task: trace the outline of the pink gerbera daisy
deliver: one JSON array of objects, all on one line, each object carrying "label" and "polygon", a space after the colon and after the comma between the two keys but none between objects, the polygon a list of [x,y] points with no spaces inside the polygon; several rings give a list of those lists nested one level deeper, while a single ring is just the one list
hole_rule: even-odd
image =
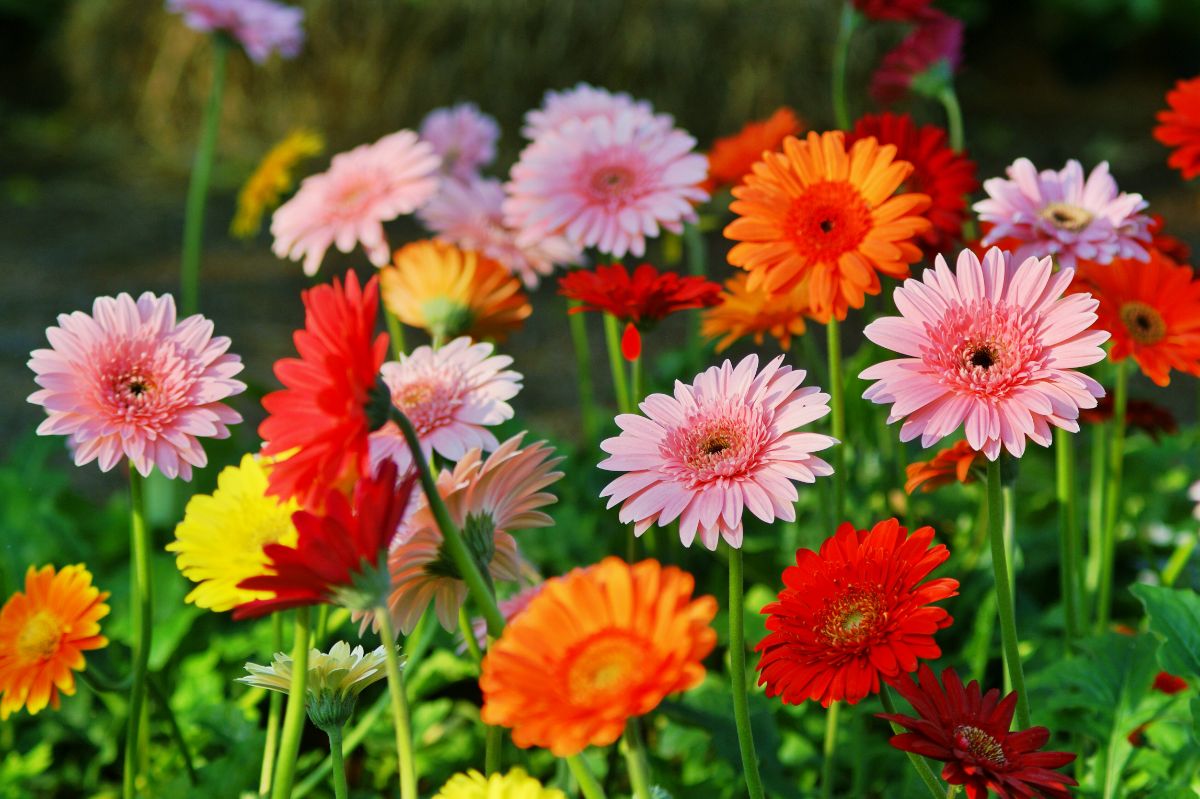
[{"label": "pink gerbera daisy", "polygon": [[882,362],[863,371],[859,377],[877,381],[863,396],[879,404],[893,403],[888,423],[907,417],[899,434],[903,442],[919,437],[926,448],[964,426],[968,445],[996,461],[1002,444],[1014,457],[1022,455],[1028,438],[1045,447],[1051,443],[1051,425],[1076,432],[1080,409],[1094,408],[1104,391],[1096,381],[1076,369],[1104,359],[1101,346],[1110,333],[1089,329],[1097,317],[1098,300],[1083,292],[1062,297],[1074,274],[1070,267],[1053,274],[1051,258],[1030,258],[1020,263],[1008,253],[992,247],[981,262],[971,250],[960,252],[955,272],[939,254],[935,269],[926,269],[921,280],[910,278],[893,295],[901,316],[879,318],[863,330],[868,340],[909,357]]},{"label": "pink gerbera daisy", "polygon": [[602,469],[625,472],[602,490],[610,508],[621,502],[620,522],[634,523],[637,536],[653,525],[664,526],[679,518],[681,543],[689,547],[698,535],[704,546],[714,551],[721,536],[734,548],[742,546],[744,509],[765,522],[794,520],[797,492],[791,481],[810,483],[834,470],[814,454],[839,442],[826,435],[793,431],[829,413],[828,396],[814,387],[800,388],[806,372],[783,365],[782,354],[758,371],[758,355],[749,355],[735,367],[728,360],[699,374],[691,386],[677,381],[674,396],[653,393],[639,405],[646,416],[624,413],[615,419],[622,432],[600,445],[611,456],[599,464]]},{"label": "pink gerbera daisy", "polygon": [[1079,258],[1106,264],[1117,258],[1148,260],[1152,219],[1141,211],[1149,206],[1141,195],[1120,192],[1105,162],[1095,167],[1085,180],[1082,167],[1078,161],[1070,160],[1062,171],[1046,170],[1039,173],[1029,159],[1019,158],[1006,170],[1010,179],[992,178],[982,184],[989,197],[973,205],[981,221],[993,225],[982,242],[986,247],[1009,237],[1022,243],[1013,253],[1017,261],[1030,257],[1053,257],[1060,266],[1073,267]]},{"label": "pink gerbera daisy", "polygon": [[696,140],[679,129],[659,127],[633,111],[622,111],[614,117],[569,120],[557,128],[543,132],[522,154],[513,169],[504,208],[506,223],[519,230],[517,242],[524,245],[561,233],[575,247],[594,247],[614,257],[645,255],[645,238],[657,236],[661,227],[679,234],[684,222],[697,219],[693,205],[709,198],[700,185],[706,178],[707,158],[692,151]]},{"label": "pink gerbera daisy", "polygon": [[283,57],[292,58],[298,54],[304,41],[303,21],[304,9],[268,0],[168,0],[166,10],[183,15],[185,24],[194,30],[207,33],[216,32],[227,34],[240,44],[251,59],[257,63],[265,62],[275,50]]},{"label": "pink gerbera daisy", "polygon": [[656,115],[648,101],[634,100],[628,93],[616,93],[582,82],[570,89],[545,92],[542,107],[527,112],[522,133],[526,138],[534,141],[547,131],[557,129],[570,120],[586,121],[598,117],[613,119],[620,113],[629,111],[645,120],[652,120],[665,128],[670,128],[674,121],[667,115]]},{"label": "pink gerbera daisy", "polygon": [[166,477],[190,480],[193,466],[203,467],[208,459],[197,437],[228,438],[228,425],[240,422],[242,417],[222,401],[245,390],[245,384],[233,378],[244,368],[238,356],[227,352],[231,341],[226,337],[212,337],[213,323],[198,314],[177,322],[173,297],[144,293],[135,301],[129,294],[95,299],[91,316],[81,311],[58,316],[58,326],[46,329],[52,349],[33,350],[29,364],[41,389],[31,394],[28,401],[44,406],[49,417],[36,430],[41,435],[59,434],[69,436],[77,466],[97,460],[102,471],[110,470],[125,456],[144,477],[156,466]]},{"label": "pink gerbera daisy", "polygon": [[[437,349],[422,346],[381,367],[381,377],[390,394],[393,405],[408,416],[417,434],[427,459],[434,453],[455,462],[473,447],[491,451],[499,445],[489,428],[513,417],[513,410],[508,401],[521,389],[521,374],[507,369],[513,361],[508,355],[493,355],[493,345],[486,343],[473,343],[468,337],[460,337]],[[372,468],[385,458],[395,459],[401,474],[411,465],[411,454],[398,426],[390,421],[369,436]]]},{"label": "pink gerbera daisy", "polygon": [[441,161],[428,143],[421,141],[413,131],[402,130],[333,157],[329,171],[305,178],[298,192],[275,212],[270,229],[274,237],[273,251],[279,258],[304,259],[304,272],[310,276],[316,273],[329,246],[335,245],[340,252],[349,252],[360,242],[374,266],[381,267],[390,261],[390,249],[384,233],[383,223],[416,210],[435,192],[438,184],[437,171]]},{"label": "pink gerbera daisy", "polygon": [[504,224],[502,207],[505,197],[503,186],[497,179],[476,178],[469,181],[444,181],[437,194],[419,211],[420,220],[441,240],[467,250],[473,250],[500,263],[513,274],[518,276],[528,288],[536,288],[541,277],[550,275],[556,266],[578,263],[582,260],[582,251],[560,235],[551,235],[523,246],[517,243],[517,232]]},{"label": "pink gerbera daisy", "polygon": [[496,155],[496,144],[501,132],[494,118],[485,114],[473,103],[461,103],[456,105],[433,110],[422,120],[419,131],[422,139],[431,145],[442,160],[441,168],[443,173],[460,180],[469,180],[478,176],[479,170],[493,161]]}]

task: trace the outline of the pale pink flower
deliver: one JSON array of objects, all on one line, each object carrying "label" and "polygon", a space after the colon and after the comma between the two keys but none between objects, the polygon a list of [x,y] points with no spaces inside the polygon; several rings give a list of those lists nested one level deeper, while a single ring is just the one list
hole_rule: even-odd
[{"label": "pale pink flower", "polygon": [[315,275],[327,250],[332,245],[347,254],[360,242],[372,264],[380,268],[389,262],[391,253],[382,224],[419,208],[437,189],[440,160],[428,143],[421,141],[413,131],[401,130],[377,141],[334,156],[328,171],[306,178],[295,195],[274,212],[271,229],[274,238],[273,251],[278,257],[298,260],[303,257],[305,275]]},{"label": "pale pink flower", "polygon": [[1018,260],[994,247],[980,261],[972,251],[963,250],[952,273],[943,256],[936,257],[936,269],[926,269],[920,281],[911,277],[893,293],[900,316],[878,318],[863,330],[868,340],[907,356],[873,365],[859,375],[876,382],[863,396],[879,404],[893,403],[888,422],[906,418],[899,435],[903,442],[919,437],[926,449],[963,426],[969,446],[995,461],[1002,445],[1014,456],[1022,456],[1028,439],[1049,447],[1052,426],[1077,433],[1079,410],[1095,407],[1104,390],[1096,381],[1076,369],[1104,359],[1102,345],[1110,333],[1091,329],[1099,302],[1086,292],[1063,295],[1075,273],[1070,267],[1053,274],[1051,258]]},{"label": "pale pink flower", "polygon": [[1074,267],[1078,258],[1108,264],[1115,258],[1148,260],[1151,218],[1142,212],[1148,205],[1141,195],[1120,192],[1105,161],[1095,167],[1085,180],[1082,167],[1078,161],[1070,160],[1062,171],[1046,170],[1039,173],[1027,158],[1019,158],[1006,170],[1010,179],[992,178],[982,184],[989,197],[973,205],[981,221],[994,225],[982,242],[986,246],[1010,237],[1023,242],[1013,254],[1017,262],[1032,257],[1052,257],[1061,266]]},{"label": "pale pink flower", "polygon": [[478,176],[479,170],[493,161],[496,155],[496,144],[500,134],[500,129],[494,118],[485,114],[473,103],[461,103],[456,105],[433,110],[422,120],[419,130],[421,138],[432,146],[434,150],[442,159],[442,173],[460,180],[469,180]]},{"label": "pale pink flower", "polygon": [[194,30],[207,33],[215,31],[225,33],[241,44],[249,57],[258,64],[266,61],[273,51],[278,51],[283,58],[292,58],[298,54],[304,41],[303,21],[304,9],[268,0],[167,0],[167,11],[183,15],[185,24]]},{"label": "pale pink flower", "polygon": [[[523,589],[509,598],[499,600],[497,604],[501,615],[507,625],[520,613],[541,593],[544,583],[537,583]],[[471,625],[472,634],[481,650],[486,650],[487,646],[488,632],[486,619],[478,616],[471,618]],[[461,655],[467,651],[467,645],[464,638],[457,646],[457,650]]]},{"label": "pale pink flower", "polygon": [[600,116],[586,121],[570,119],[559,127],[544,132],[524,150],[512,170],[504,211],[506,224],[518,230],[518,245],[536,242],[560,233],[575,247],[592,247],[617,258],[629,253],[639,258],[644,255],[646,238],[658,236],[660,227],[679,234],[684,223],[697,219],[693,205],[709,198],[700,185],[707,175],[707,157],[692,151],[696,140],[681,130],[649,124],[636,112],[624,111],[611,118]]},{"label": "pale pink flower", "polygon": [[571,245],[562,235],[551,235],[524,246],[517,244],[517,232],[504,224],[502,207],[505,196],[502,184],[495,179],[477,178],[468,182],[444,181],[438,192],[418,213],[421,220],[439,239],[467,250],[474,250],[500,263],[512,273],[518,276],[528,288],[536,288],[541,277],[550,275],[557,265],[578,264],[583,258],[581,249]]},{"label": "pale pink flower", "polygon": [[827,435],[793,431],[829,413],[828,396],[814,387],[800,388],[806,372],[785,366],[781,354],[758,372],[758,356],[751,354],[734,367],[728,360],[701,373],[690,386],[677,381],[674,395],[652,394],[639,405],[645,416],[624,413],[615,419],[622,432],[600,445],[611,456],[599,464],[602,469],[625,472],[602,490],[610,508],[621,502],[620,522],[634,523],[637,536],[654,524],[663,527],[678,519],[681,542],[689,547],[698,535],[704,547],[714,551],[721,536],[734,548],[742,547],[744,509],[765,522],[794,520],[798,494],[792,480],[807,483],[833,472],[829,464],[812,454],[839,443]]},{"label": "pale pink flower", "polygon": [[193,466],[204,467],[208,459],[197,437],[228,438],[228,425],[240,422],[242,417],[222,401],[245,390],[245,384],[233,378],[244,368],[238,356],[227,352],[231,341],[226,337],[213,337],[213,323],[198,314],[177,322],[173,297],[144,293],[135,301],[128,293],[95,299],[91,316],[81,311],[57,316],[58,326],[46,329],[51,348],[34,350],[28,363],[40,388],[27,399],[46,408],[48,416],[37,429],[38,435],[67,435],[78,466],[97,460],[102,471],[111,470],[125,456],[144,477],[156,466],[166,477],[190,480]]},{"label": "pale pink flower", "polygon": [[628,93],[616,93],[581,82],[571,89],[546,91],[541,107],[527,112],[522,134],[530,140],[536,139],[546,132],[560,127],[569,120],[587,121],[597,117],[604,117],[613,120],[623,112],[631,112],[641,119],[668,129],[674,124],[670,115],[655,114],[650,103],[643,100],[634,100]]},{"label": "pale pink flower", "polygon": [[[499,442],[488,428],[512,418],[514,413],[508,401],[521,389],[521,374],[507,369],[513,361],[508,355],[493,355],[493,346],[488,343],[473,343],[470,338],[460,337],[437,349],[427,346],[418,347],[398,361],[383,363],[381,377],[390,394],[393,405],[409,417],[428,460],[434,451],[447,460],[457,461],[472,447],[491,452]],[[370,435],[370,456],[373,469],[386,457],[396,461],[399,473],[404,473],[411,464],[411,454],[398,426],[390,421]]]}]

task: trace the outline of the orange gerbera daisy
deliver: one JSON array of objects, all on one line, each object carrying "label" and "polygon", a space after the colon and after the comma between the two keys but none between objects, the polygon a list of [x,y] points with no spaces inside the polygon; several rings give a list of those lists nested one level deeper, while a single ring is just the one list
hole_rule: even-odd
[{"label": "orange gerbera daisy", "polygon": [[793,110],[785,106],[778,109],[767,119],[747,122],[738,133],[715,140],[709,153],[709,176],[705,188],[711,193],[721,187],[736,185],[751,171],[754,163],[760,160],[765,152],[779,150],[785,138],[800,133],[804,126],[803,121],[797,117]]},{"label": "orange gerbera daisy", "polygon": [[731,209],[739,216],[724,229],[726,237],[739,242],[728,253],[729,262],[750,272],[749,289],[763,288],[772,294],[785,292],[803,282],[807,285],[813,316],[823,322],[844,319],[850,307],[861,308],[866,294],[880,293],[878,272],[899,279],[909,275],[909,265],[922,257],[914,238],[930,229],[930,222],[920,215],[931,203],[927,194],[908,193],[892,196],[914,169],[909,162],[895,159],[895,145],[880,146],[874,136],[858,140],[847,153],[842,131],[822,133],[810,132],[805,140],[786,138],[782,153],[766,153],[741,186],[734,187]]},{"label": "orange gerbera daisy", "polygon": [[443,341],[466,335],[478,340],[490,338],[500,340],[521,327],[532,310],[520,281],[496,261],[473,251],[463,250],[451,244],[433,240],[422,240],[407,245],[395,252],[392,265],[381,269],[380,283],[384,304],[401,322],[427,331],[433,338]]},{"label": "orange gerbera daisy", "polygon": [[726,281],[719,305],[705,311],[702,316],[701,333],[707,340],[724,336],[715,346],[719,354],[739,338],[752,334],[756,345],[762,345],[765,333],[773,336],[784,350],[790,349],[791,338],[805,333],[805,315],[808,309],[807,297],[802,287],[773,296],[763,289],[751,291],[747,287],[749,275],[741,273]]},{"label": "orange gerbera daisy", "polygon": [[56,573],[53,566],[48,565],[39,570],[30,565],[26,573],[25,592],[14,593],[0,611],[0,721],[24,706],[30,714],[36,714],[48,705],[56,709],[60,706],[59,692],[72,696],[75,691],[74,671],[82,671],[86,665],[82,652],[105,647],[109,641],[100,634],[99,620],[108,614],[110,609],[104,602],[109,595],[92,586],[92,576],[82,564],[65,567]]},{"label": "orange gerbera daisy", "polygon": [[589,745],[608,746],[620,737],[628,719],[651,712],[665,696],[700,684],[706,672],[701,662],[715,646],[716,635],[710,626],[718,605],[711,595],[693,599],[694,579],[687,573],[649,559],[632,566],[612,556],[595,565],[546,582],[542,590],[493,643],[483,662],[480,682],[484,701],[481,716],[485,723],[512,728],[513,741],[520,747],[540,746],[560,757],[574,756]]},{"label": "orange gerbera daisy", "polygon": [[927,493],[956,480],[964,484],[972,482],[978,477],[972,469],[980,453],[972,448],[964,439],[950,446],[939,450],[933,458],[927,461],[914,462],[906,467],[906,476],[905,491],[909,494],[914,493],[918,488]]}]

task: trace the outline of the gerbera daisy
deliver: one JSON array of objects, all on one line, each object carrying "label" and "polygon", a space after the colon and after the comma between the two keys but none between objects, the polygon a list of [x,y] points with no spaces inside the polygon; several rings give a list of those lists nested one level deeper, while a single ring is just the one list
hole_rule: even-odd
[{"label": "gerbera daisy", "polygon": [[847,154],[842,131],[823,133],[810,132],[804,141],[789,137],[784,144],[784,153],[767,153],[741,185],[733,189],[732,211],[739,216],[725,228],[725,236],[738,242],[728,253],[729,262],[750,272],[749,290],[763,289],[772,294],[786,292],[805,281],[814,317],[826,323],[830,318],[844,319],[849,307],[861,308],[866,294],[879,294],[878,271],[897,279],[909,275],[908,265],[920,259],[922,253],[913,239],[929,230],[930,222],[921,215],[931,202],[926,195],[909,193],[891,196],[913,171],[911,163],[895,160],[895,146],[880,146],[872,137],[857,141]]},{"label": "gerbera daisy", "polygon": [[[1131,398],[1126,401],[1125,423],[1129,430],[1141,430],[1157,441],[1161,435],[1175,435],[1179,428],[1174,415],[1169,408],[1153,402]],[[1107,394],[1099,399],[1095,408],[1080,411],[1080,421],[1095,425],[1108,424],[1113,416],[1113,397]]]},{"label": "gerbera daisy", "polygon": [[272,220],[273,250],[277,257],[303,261],[304,274],[315,275],[329,246],[335,245],[340,252],[348,253],[360,242],[374,266],[386,265],[391,254],[382,224],[414,211],[433,195],[438,185],[439,158],[428,143],[421,141],[413,131],[401,130],[377,141],[334,156],[327,172],[307,177],[295,195],[275,212]]},{"label": "gerbera daisy", "polygon": [[268,417],[258,426],[265,456],[288,456],[276,463],[269,473],[270,494],[286,499],[296,497],[305,507],[323,498],[332,486],[348,489],[366,469],[369,424],[366,409],[388,346],[387,335],[375,333],[379,283],[373,276],[362,289],[355,274],[349,271],[343,284],[338,280],[306,290],[301,296],[305,309],[305,328],[293,334],[299,357],[279,359],[274,366],[275,376],[286,388],[267,395],[262,401]]},{"label": "gerbera daisy", "polygon": [[963,24],[960,20],[930,9],[914,29],[892,50],[886,53],[872,76],[869,91],[873,99],[880,104],[894,104],[906,98],[912,90],[932,95],[948,83],[961,64],[963,45]]},{"label": "gerbera daisy", "polygon": [[210,494],[194,494],[187,504],[184,518],[175,528],[175,538],[165,548],[176,554],[176,564],[183,576],[198,585],[184,598],[199,607],[221,612],[252,600],[269,598],[270,593],[249,591],[237,587],[243,579],[262,573],[268,562],[263,546],[272,543],[294,548],[297,535],[291,516],[300,506],[293,498],[283,501],[267,494],[270,463],[246,453],[238,466],[225,467],[218,476],[217,488]]},{"label": "gerbera daisy", "polygon": [[687,573],[649,559],[632,566],[612,556],[587,569],[575,569],[563,577],[547,581],[540,595],[510,624],[484,657],[480,684],[484,696],[481,717],[485,723],[511,728],[514,743],[521,747],[540,746],[562,758],[577,754],[589,745],[608,746],[621,735],[629,718],[649,713],[668,695],[699,685],[706,671],[701,663],[717,643],[711,625],[718,603],[708,595],[693,600],[694,579]]},{"label": "gerbera daisy", "polygon": [[260,231],[263,214],[277,206],[282,194],[290,190],[294,182],[293,171],[300,161],[321,153],[325,146],[321,136],[314,131],[298,128],[277,144],[265,155],[239,192],[236,212],[231,225],[231,234],[238,238],[252,238]]},{"label": "gerbera daisy", "polygon": [[571,308],[570,313],[589,311],[607,313],[626,324],[622,345],[624,356],[631,361],[639,358],[641,351],[640,331],[647,331],[664,318],[679,311],[713,306],[719,301],[720,286],[702,277],[680,275],[674,272],[660,272],[649,264],[640,264],[630,274],[622,263],[599,265],[591,270],[573,270],[559,279],[559,294],[582,304]]},{"label": "gerbera daisy", "polygon": [[931,203],[924,215],[933,224],[920,238],[920,245],[927,256],[945,252],[962,240],[963,226],[967,217],[967,196],[979,188],[976,178],[976,165],[965,154],[954,151],[947,145],[945,131],[934,125],[924,125],[918,128],[909,114],[882,113],[867,115],[859,119],[847,140],[849,144],[866,137],[873,137],[882,145],[896,145],[896,157],[911,163],[914,169],[901,190],[929,195]]},{"label": "gerbera daisy", "polygon": [[574,247],[596,247],[600,252],[618,258],[628,254],[644,256],[646,237],[656,237],[662,229],[681,234],[684,223],[697,220],[693,204],[708,200],[708,194],[699,186],[707,174],[707,158],[692,151],[696,141],[682,130],[657,124],[634,111],[623,111],[613,117],[597,116],[587,120],[571,119],[539,135],[523,152],[513,168],[503,208],[506,224],[518,230],[517,244],[527,245],[561,233]]},{"label": "gerbera daisy", "polygon": [[199,32],[225,34],[240,44],[251,59],[257,63],[264,63],[275,51],[285,58],[297,56],[304,41],[304,9],[270,0],[167,0],[167,10],[182,15],[187,26]]},{"label": "gerbera daisy", "polygon": [[1159,214],[1151,213],[1149,229],[1151,236],[1151,248],[1156,249],[1177,263],[1184,264],[1190,260],[1191,252],[1191,247],[1185,242],[1172,235],[1165,232],[1165,219]]},{"label": "gerbera daisy", "polygon": [[[517,580],[520,576],[522,563],[512,531],[553,526],[553,520],[540,509],[556,501],[555,496],[544,490],[564,475],[554,469],[562,461],[544,441],[520,449],[524,432],[504,442],[485,459],[480,449],[469,450],[451,471],[443,471],[437,479],[438,490],[453,521],[482,569],[498,580]],[[392,588],[388,603],[396,626],[406,634],[412,630],[429,604],[433,601],[438,619],[447,630],[457,630],[459,613],[468,592],[451,555],[445,549],[441,530],[427,502],[420,501],[413,515],[406,520],[389,558]]]},{"label": "gerbera daisy", "polygon": [[710,193],[720,188],[736,185],[751,171],[754,163],[760,160],[764,152],[779,150],[785,138],[800,133],[805,126],[790,107],[780,107],[768,119],[747,122],[737,134],[715,140],[709,153],[709,176],[705,187]]},{"label": "gerbera daisy", "polygon": [[980,454],[965,441],[959,441],[954,444],[938,451],[933,458],[927,461],[914,462],[906,467],[906,476],[905,491],[910,495],[918,489],[926,493],[931,492],[943,486],[956,481],[963,484],[974,482],[978,476],[973,468]]},{"label": "gerbera daisy", "polygon": [[81,563],[57,571],[50,564],[39,570],[29,565],[25,578],[25,591],[14,593],[0,610],[0,721],[23,707],[32,715],[48,706],[58,710],[60,704],[59,694],[74,695],[75,689],[74,672],[86,669],[83,652],[103,648],[109,642],[100,632],[99,620],[109,614],[109,606],[104,603],[109,594],[92,586],[92,576]]},{"label": "gerbera daisy", "polygon": [[1103,390],[1097,382],[1076,369],[1103,360],[1106,332],[1089,329],[1096,320],[1097,300],[1086,294],[1062,295],[1072,280],[1073,270],[1066,267],[1053,275],[1051,258],[1018,260],[994,247],[981,262],[969,249],[960,253],[954,273],[939,254],[935,269],[926,269],[921,280],[910,279],[893,294],[901,316],[876,319],[865,328],[864,335],[876,344],[908,356],[876,364],[859,374],[864,379],[878,381],[864,392],[865,398],[881,404],[892,403],[888,423],[906,418],[899,433],[903,442],[919,437],[926,448],[963,426],[970,446],[996,461],[1002,445],[1016,458],[1023,454],[1027,438],[1045,447],[1051,443],[1051,425],[1077,433],[1079,409],[1094,407]]},{"label": "gerbera daisy", "polygon": [[460,103],[453,106],[435,109],[425,116],[420,125],[419,131],[422,139],[431,145],[441,160],[441,169],[444,174],[465,181],[477,177],[480,169],[492,163],[496,155],[496,144],[500,134],[500,129],[494,118],[481,112],[474,103]]},{"label": "gerbera daisy", "polygon": [[621,504],[620,522],[634,523],[637,536],[654,524],[663,527],[678,519],[680,539],[688,547],[698,536],[705,547],[713,551],[722,536],[732,547],[741,548],[745,509],[764,522],[793,521],[798,494],[791,481],[810,483],[833,472],[829,464],[812,454],[838,443],[834,438],[819,434],[793,431],[829,413],[828,396],[814,387],[800,388],[806,372],[785,366],[781,354],[759,371],[757,355],[749,355],[735,367],[729,360],[698,375],[690,386],[677,382],[674,396],[653,393],[639,405],[646,416],[622,414],[615,419],[622,433],[601,443],[601,448],[611,456],[598,465],[605,470],[626,472],[605,487],[600,497],[609,497],[608,508]]},{"label": "gerbera daisy", "polygon": [[409,243],[394,254],[393,266],[384,267],[380,273],[380,285],[385,307],[403,323],[427,331],[436,343],[465,335],[477,339],[502,340],[522,326],[532,309],[519,281],[497,262],[473,251],[464,251],[452,244],[430,240]]},{"label": "gerbera daisy", "polygon": [[701,335],[710,340],[723,336],[716,346],[718,354],[738,339],[751,334],[756,345],[762,345],[765,333],[776,339],[784,350],[789,350],[792,336],[802,335],[806,330],[805,315],[808,309],[807,294],[799,287],[788,292],[772,295],[763,289],[751,291],[747,288],[749,277],[746,273],[739,273],[727,281],[719,303],[702,314]]},{"label": "gerbera daisy", "polygon": [[871,19],[897,21],[919,21],[931,13],[937,13],[928,7],[932,0],[853,0],[856,9]]},{"label": "gerbera daisy", "polygon": [[453,776],[432,799],[567,799],[567,795],[557,789],[543,787],[537,780],[529,776],[520,767],[515,767],[505,774],[494,773],[487,777],[477,771],[473,770]]},{"label": "gerbera daisy", "polygon": [[[427,460],[434,452],[451,461],[458,461],[471,447],[491,451],[499,445],[495,436],[488,428],[514,417],[509,402],[521,389],[521,375],[506,368],[513,362],[509,356],[493,354],[493,345],[486,343],[475,343],[463,336],[437,349],[427,346],[417,347],[399,360],[385,363],[380,371],[393,405],[408,416],[421,442]],[[372,464],[387,459],[395,460],[402,472],[411,465],[411,454],[397,423],[390,421],[369,436]]]},{"label": "gerbera daisy", "polygon": [[915,718],[900,714],[879,714],[880,718],[896,723],[910,731],[891,738],[892,747],[946,763],[940,775],[948,784],[964,786],[967,799],[987,799],[991,790],[1001,799],[1023,799],[1040,796],[1050,799],[1068,799],[1075,780],[1052,770],[1070,764],[1076,757],[1073,753],[1039,751],[1049,738],[1049,730],[1042,726],[1016,732],[1010,732],[1017,696],[1014,692],[1001,699],[999,690],[993,688],[983,695],[977,680],[965,686],[953,669],[944,669],[941,685],[928,665],[922,664],[918,673],[918,683],[904,677],[891,683],[919,715]]},{"label": "gerbera daisy", "polygon": [[1155,139],[1173,150],[1168,160],[1168,165],[1180,171],[1184,178],[1189,180],[1200,174],[1200,77],[1183,80],[1179,80],[1166,96],[1168,109],[1157,112],[1158,123],[1153,132]]},{"label": "gerbera daisy", "polygon": [[668,115],[655,115],[649,101],[635,100],[628,94],[623,92],[616,93],[581,82],[571,89],[546,91],[540,108],[529,111],[525,116],[525,124],[522,129],[522,135],[533,141],[548,131],[558,129],[566,122],[572,120],[587,121],[601,116],[611,120],[628,111],[644,120],[653,121],[668,128],[674,123]]},{"label": "gerbera daisy", "polygon": [[197,314],[177,322],[174,298],[145,292],[136,301],[128,294],[95,299],[91,316],[81,311],[57,316],[58,326],[46,329],[51,348],[34,350],[28,363],[41,389],[29,396],[29,402],[44,406],[48,417],[37,428],[38,435],[67,435],[78,466],[97,460],[102,471],[110,471],[124,456],[145,477],[156,467],[168,478],[191,479],[192,467],[204,467],[208,459],[198,437],[228,438],[230,426],[243,418],[222,401],[245,390],[245,384],[233,377],[243,370],[239,356],[228,353],[230,339],[212,336],[213,323]]},{"label": "gerbera daisy", "polygon": [[1079,258],[1106,264],[1117,258],[1149,259],[1146,246],[1150,241],[1150,217],[1140,212],[1148,206],[1139,194],[1120,193],[1105,161],[1095,167],[1085,180],[1082,167],[1078,161],[1070,160],[1062,171],[1046,170],[1039,173],[1027,158],[1019,158],[1006,170],[1010,179],[992,178],[982,184],[989,197],[973,205],[981,221],[993,225],[982,241],[988,247],[1003,238],[1014,238],[1023,243],[1012,253],[1016,259],[1053,257],[1060,266],[1073,267]]}]

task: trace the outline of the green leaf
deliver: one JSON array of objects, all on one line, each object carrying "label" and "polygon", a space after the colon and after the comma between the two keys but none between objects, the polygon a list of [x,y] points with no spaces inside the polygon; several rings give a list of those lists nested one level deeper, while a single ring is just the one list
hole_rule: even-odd
[{"label": "green leaf", "polygon": [[1200,595],[1191,590],[1138,584],[1131,587],[1131,591],[1142,603],[1149,617],[1149,628],[1162,642],[1158,658],[1162,668],[1171,673],[1190,679],[1200,677]]}]

